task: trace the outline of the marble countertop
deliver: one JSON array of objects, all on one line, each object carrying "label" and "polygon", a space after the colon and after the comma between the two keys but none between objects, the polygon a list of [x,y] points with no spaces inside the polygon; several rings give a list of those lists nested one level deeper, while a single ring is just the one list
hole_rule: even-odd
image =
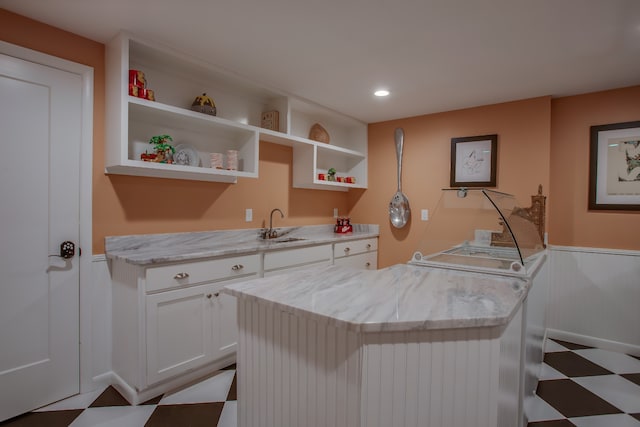
[{"label": "marble countertop", "polygon": [[224,292],[239,298],[245,298],[292,314],[326,322],[358,332],[405,331],[415,330],[498,326],[508,323],[527,294],[531,282],[527,279],[403,264],[399,264],[376,271],[361,270],[340,266],[318,267],[226,286]]},{"label": "marble countertop", "polygon": [[[218,231],[182,233],[113,236],[105,238],[105,254],[110,259],[119,259],[135,265],[145,265],[207,258],[221,256],[269,251],[374,237],[379,235],[379,225],[355,224],[353,233],[345,234],[333,233],[333,225],[326,225],[278,228],[278,239],[264,240],[259,237],[259,229],[228,230]],[[292,241],[286,239],[301,239]]]}]

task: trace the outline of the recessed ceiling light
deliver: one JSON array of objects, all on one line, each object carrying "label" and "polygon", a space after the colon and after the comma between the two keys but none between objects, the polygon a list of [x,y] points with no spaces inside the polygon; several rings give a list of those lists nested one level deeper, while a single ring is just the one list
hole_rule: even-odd
[{"label": "recessed ceiling light", "polygon": [[384,89],[379,89],[381,90],[376,90],[374,93],[375,96],[380,97],[385,97],[389,95],[390,93],[389,91]]}]

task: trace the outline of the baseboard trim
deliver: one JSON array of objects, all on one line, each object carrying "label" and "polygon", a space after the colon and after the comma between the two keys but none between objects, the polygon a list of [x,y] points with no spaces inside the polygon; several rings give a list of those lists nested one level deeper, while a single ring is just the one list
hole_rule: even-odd
[{"label": "baseboard trim", "polygon": [[236,353],[233,354],[206,366],[179,376],[171,380],[150,387],[142,391],[138,391],[132,387],[118,375],[114,372],[110,372],[110,383],[131,405],[138,405],[167,392],[187,386],[203,379],[217,371],[230,365],[236,362]]},{"label": "baseboard trim", "polygon": [[601,338],[584,335],[548,328],[546,331],[546,338],[557,339],[587,346],[596,347],[602,349],[628,354],[636,356],[640,356],[640,346],[605,339]]}]

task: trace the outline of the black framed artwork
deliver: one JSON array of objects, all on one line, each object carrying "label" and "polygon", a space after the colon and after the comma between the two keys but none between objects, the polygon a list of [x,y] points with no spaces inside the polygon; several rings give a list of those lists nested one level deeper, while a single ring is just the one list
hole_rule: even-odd
[{"label": "black framed artwork", "polygon": [[497,134],[477,136],[451,138],[451,159],[450,182],[450,187],[496,187],[497,151]]},{"label": "black framed artwork", "polygon": [[640,210],[640,121],[628,122],[591,126],[590,131],[589,189],[589,210]]}]

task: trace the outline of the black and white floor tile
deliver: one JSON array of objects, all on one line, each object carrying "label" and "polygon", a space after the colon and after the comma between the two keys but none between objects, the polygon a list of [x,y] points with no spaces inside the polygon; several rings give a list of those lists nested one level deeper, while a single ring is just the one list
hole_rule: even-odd
[{"label": "black and white floor tile", "polygon": [[[546,352],[536,395],[524,404],[531,427],[640,427],[640,357],[549,339],[546,344]],[[59,427],[147,427],[179,426],[237,427],[236,367],[233,365],[196,384],[160,396],[137,406],[132,406],[112,387],[90,393],[82,394],[1,423],[1,427],[32,427],[36,426]]]},{"label": "black and white floor tile", "polygon": [[536,394],[531,402],[524,402],[529,421],[528,427],[640,427],[640,358],[620,353],[575,344],[557,340],[547,340],[544,361]]},{"label": "black and white floor tile", "polygon": [[0,424],[3,427],[133,427],[175,427],[179,426],[200,427],[237,427],[236,367],[232,365],[193,385],[157,397],[137,406],[131,406],[113,387],[72,397]]}]

